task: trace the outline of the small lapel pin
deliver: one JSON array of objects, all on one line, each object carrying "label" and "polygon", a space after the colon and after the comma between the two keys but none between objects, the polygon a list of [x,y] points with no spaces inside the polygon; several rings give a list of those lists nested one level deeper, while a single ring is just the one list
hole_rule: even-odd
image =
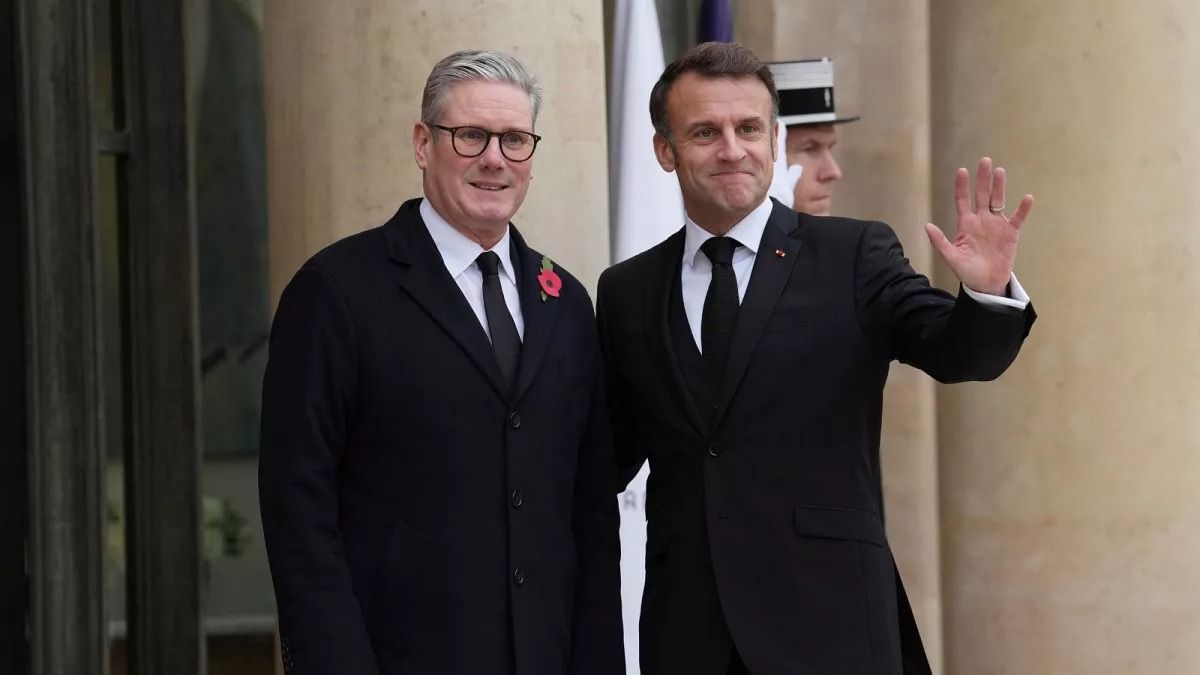
[{"label": "small lapel pin", "polygon": [[774,253],[778,257],[782,258],[786,256],[786,252],[784,250],[780,249],[776,249]]}]

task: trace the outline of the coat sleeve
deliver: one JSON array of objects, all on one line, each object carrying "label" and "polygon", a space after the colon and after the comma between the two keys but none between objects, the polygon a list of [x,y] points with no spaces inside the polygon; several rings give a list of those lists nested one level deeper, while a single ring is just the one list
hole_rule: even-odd
[{"label": "coat sleeve", "polygon": [[648,449],[639,428],[640,417],[632,404],[630,390],[625,378],[617,366],[618,360],[615,353],[617,346],[613,337],[615,319],[607,308],[613,292],[610,271],[606,271],[600,278],[597,295],[597,326],[604,365],[605,382],[618,474],[618,491],[623,490],[638,473],[648,457]]},{"label": "coat sleeve", "polygon": [[576,473],[572,519],[577,559],[576,586],[569,672],[573,675],[616,675],[625,673],[620,580],[620,552],[617,471],[605,392],[601,354],[594,338],[594,319],[589,307],[587,319],[590,330],[585,333],[590,339],[594,372],[590,411],[579,453]]},{"label": "coat sleeve", "polygon": [[283,662],[288,673],[374,675],[379,672],[359,603],[354,593],[339,525],[338,470],[352,418],[357,362],[353,324],[347,305],[327,272],[310,263],[299,271],[282,295],[271,332],[269,356],[263,386],[259,478],[260,504],[265,542],[277,601]]},{"label": "coat sleeve", "polygon": [[929,280],[912,269],[894,232],[885,223],[866,223],[860,235],[855,263],[856,307],[860,326],[882,353],[920,369],[942,383],[995,379],[1013,362],[1036,316],[1031,305],[1023,311],[1008,307],[985,308],[961,290],[957,298],[930,285]]}]

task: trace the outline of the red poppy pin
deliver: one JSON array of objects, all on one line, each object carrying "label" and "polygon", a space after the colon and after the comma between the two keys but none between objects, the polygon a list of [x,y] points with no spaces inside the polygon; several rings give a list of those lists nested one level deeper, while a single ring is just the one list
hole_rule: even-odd
[{"label": "red poppy pin", "polygon": [[541,263],[541,271],[537,278],[541,288],[541,300],[544,302],[550,297],[558,298],[562,287],[562,280],[554,270],[554,265],[548,257],[543,256]]}]

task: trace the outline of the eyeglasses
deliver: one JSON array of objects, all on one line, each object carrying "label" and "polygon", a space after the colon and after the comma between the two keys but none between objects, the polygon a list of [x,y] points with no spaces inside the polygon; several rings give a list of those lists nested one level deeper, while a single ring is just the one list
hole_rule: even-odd
[{"label": "eyeglasses", "polygon": [[517,162],[527,161],[532,156],[541,137],[529,132],[514,130],[499,132],[492,132],[478,127],[466,126],[449,127],[438,125],[430,125],[436,128],[450,133],[452,137],[452,146],[456,153],[463,157],[471,158],[479,156],[485,151],[493,136],[499,138],[499,147],[503,156],[510,161]]}]

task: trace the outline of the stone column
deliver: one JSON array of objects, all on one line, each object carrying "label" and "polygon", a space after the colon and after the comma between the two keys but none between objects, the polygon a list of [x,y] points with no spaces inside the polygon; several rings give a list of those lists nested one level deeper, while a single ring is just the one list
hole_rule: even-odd
[{"label": "stone column", "polygon": [[[828,56],[834,60],[837,109],[843,114],[862,114],[863,120],[839,127],[839,145],[835,152],[845,175],[835,194],[834,214],[887,221],[897,231],[915,268],[926,273],[931,271],[932,253],[922,227],[930,216],[928,1],[906,0],[884,3],[867,0],[747,0],[737,3],[736,37],[766,60],[784,60]],[[921,372],[897,363],[886,388],[881,457],[889,540],[904,579],[934,672],[941,672],[941,621],[934,383]]]},{"label": "stone column", "polygon": [[[1197,226],[1200,99],[1200,3],[1156,0],[1133,3],[1076,3],[1039,0],[935,0],[931,1],[934,176],[942,176],[988,152],[1010,171],[1009,205],[1029,191],[1039,199],[1024,233],[1016,271],[1042,316],[1014,366],[996,383],[950,386],[938,392],[947,672],[959,673],[1193,674],[1200,663],[1200,455],[1200,230]],[[937,222],[952,222],[952,203],[937,199]]]},{"label": "stone column", "polygon": [[546,98],[536,129],[544,138],[533,161],[535,179],[524,204],[513,220],[532,243],[568,268],[591,288],[609,260],[603,21],[601,4],[584,0],[536,2],[461,0],[364,1],[351,3],[265,0],[264,47],[268,152],[269,238],[272,298],[276,298],[304,259],[335,239],[383,223],[407,197],[420,196],[420,173],[412,159],[411,128],[419,118],[420,93],[430,69],[442,57],[457,49],[492,47],[515,55],[541,80]]}]

